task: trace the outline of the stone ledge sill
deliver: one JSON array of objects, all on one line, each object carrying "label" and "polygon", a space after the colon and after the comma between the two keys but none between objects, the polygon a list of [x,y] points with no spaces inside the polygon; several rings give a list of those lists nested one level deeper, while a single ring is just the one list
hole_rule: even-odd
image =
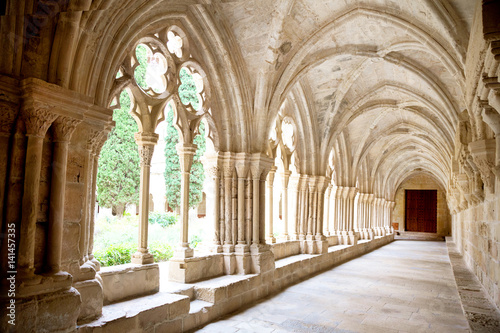
[{"label": "stone ledge sill", "polygon": [[446,242],[449,256],[458,291],[461,301],[464,314],[468,321],[472,332],[488,332],[495,333],[499,332],[500,322],[500,311],[490,299],[476,276],[470,270],[466,264],[462,256],[457,249],[452,237],[446,237]]}]

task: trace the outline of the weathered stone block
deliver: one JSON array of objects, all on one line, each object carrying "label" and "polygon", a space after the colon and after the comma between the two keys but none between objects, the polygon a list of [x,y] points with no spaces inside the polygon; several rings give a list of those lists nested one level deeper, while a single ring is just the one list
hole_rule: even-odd
[{"label": "weathered stone block", "polygon": [[36,315],[36,331],[43,332],[70,331],[76,327],[81,301],[79,293],[75,288],[71,288],[70,290],[47,295],[38,296],[38,303]]},{"label": "weathered stone block", "polygon": [[159,291],[159,269],[157,264],[153,264],[137,266],[132,264],[125,264],[127,265],[122,265],[104,268],[98,273],[102,279],[102,283],[104,299],[103,301],[105,305],[123,300],[128,298],[151,294]]},{"label": "weathered stone block", "polygon": [[158,324],[155,328],[155,333],[171,333],[182,332],[183,323],[183,319],[177,319]]},{"label": "weathered stone block", "polygon": [[86,281],[76,282],[73,286],[79,291],[82,303],[80,309],[78,317],[78,321],[87,321],[98,317],[102,314],[103,300],[103,294],[102,287],[99,281],[95,279]]}]

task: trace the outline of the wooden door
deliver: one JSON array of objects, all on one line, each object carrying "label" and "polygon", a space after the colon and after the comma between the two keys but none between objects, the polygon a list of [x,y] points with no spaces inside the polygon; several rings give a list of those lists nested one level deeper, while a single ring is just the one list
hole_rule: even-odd
[{"label": "wooden door", "polygon": [[406,231],[425,232],[436,233],[437,225],[437,190],[406,190],[406,220]]}]

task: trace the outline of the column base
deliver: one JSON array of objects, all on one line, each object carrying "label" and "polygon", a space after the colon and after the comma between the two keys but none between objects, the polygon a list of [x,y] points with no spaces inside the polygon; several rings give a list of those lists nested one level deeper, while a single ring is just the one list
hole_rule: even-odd
[{"label": "column base", "polygon": [[266,244],[253,244],[250,246],[251,262],[251,273],[257,274],[266,272],[275,269],[275,264],[274,255],[272,251],[270,246]]},{"label": "column base", "polygon": [[194,250],[188,246],[186,247],[179,247],[174,250],[173,258],[177,259],[181,259],[192,258],[194,255]]},{"label": "column base", "polygon": [[214,277],[224,275],[224,254],[212,254],[210,255],[201,257],[183,258],[172,258],[169,262],[169,275],[168,280],[170,281],[184,283],[190,283],[211,278]]},{"label": "column base", "polygon": [[237,274],[242,274],[240,275],[249,274],[251,271],[251,257],[249,251],[249,247],[246,245],[236,245],[235,250],[236,271],[234,272]]},{"label": "column base", "polygon": [[268,244],[272,244],[276,243],[276,238],[274,237],[270,237],[266,238],[266,243]]},{"label": "column base", "polygon": [[57,292],[70,289],[73,281],[72,277],[69,273],[65,272],[58,272],[58,273],[46,275],[32,275],[27,279],[20,274],[16,276],[16,279],[21,282],[17,290],[16,296],[23,297],[28,297],[42,294],[51,293]]},{"label": "column base", "polygon": [[82,302],[78,317],[78,324],[80,324],[91,321],[97,318],[102,315],[103,299],[103,289],[101,283],[96,279],[86,281],[82,281],[74,283],[73,287],[79,291]]},{"label": "column base", "polygon": [[[38,296],[21,297],[17,294],[15,300],[15,314],[9,315],[9,305],[2,303],[1,306],[5,314],[0,317],[0,332],[12,332],[12,328],[16,332],[74,332],[76,329],[77,318],[79,314],[81,301],[80,295],[76,289],[70,287],[68,290],[37,295]],[[8,322],[14,319],[15,326]]]},{"label": "column base", "polygon": [[236,270],[236,261],[235,254],[233,253],[223,253],[224,259],[224,274],[227,275],[231,275],[235,274]]},{"label": "column base", "polygon": [[139,252],[137,252],[132,255],[131,262],[132,264],[136,264],[141,265],[150,264],[154,263],[154,259],[153,255],[147,252],[145,253]]},{"label": "column base", "polygon": [[222,245],[218,244],[213,244],[211,248],[210,247],[210,252],[215,253],[222,253],[223,251]]},{"label": "column base", "polygon": [[328,249],[329,245],[328,241],[324,240],[316,240],[315,243],[316,243],[315,248],[316,246],[316,254],[323,254],[328,253]]}]

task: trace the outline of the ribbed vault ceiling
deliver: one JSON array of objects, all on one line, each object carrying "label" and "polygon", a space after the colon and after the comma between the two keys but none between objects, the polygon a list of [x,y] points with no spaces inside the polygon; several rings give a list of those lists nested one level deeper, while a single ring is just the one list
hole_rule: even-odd
[{"label": "ribbed vault ceiling", "polygon": [[[125,0],[115,7],[112,1],[94,1],[94,14],[84,18],[86,33],[78,43],[74,71],[70,79],[62,78],[71,88],[96,97],[96,101],[105,104],[117,70],[134,40],[162,26],[175,23],[183,27],[197,48],[193,55],[204,67],[210,78],[213,94],[213,112],[223,150],[263,152],[278,112],[293,119],[296,128],[297,148],[295,157],[301,173],[325,176],[329,163],[333,158],[334,180],[340,186],[360,186],[360,191],[391,199],[401,182],[416,173],[429,173],[446,189],[450,172],[453,143],[460,112],[467,108],[463,99],[465,86],[464,71],[465,58],[474,11],[474,1],[464,0],[233,0],[140,1]],[[90,69],[85,72],[76,70],[83,67]]]},{"label": "ribbed vault ceiling", "polygon": [[326,169],[331,150],[333,154],[336,183],[345,186],[359,186],[361,192],[375,193],[391,199],[400,183],[414,173],[426,173],[432,175],[445,189],[448,180],[458,114],[466,108],[463,98],[465,53],[474,9],[470,1],[411,0],[327,1],[305,0],[275,1],[249,1],[221,1],[221,7],[234,33],[249,72],[256,74],[250,76],[252,89],[255,93],[256,113],[269,99],[268,114],[263,120],[270,123],[278,107],[284,105],[286,112],[296,120],[301,142],[298,149],[302,172],[322,175]]}]

